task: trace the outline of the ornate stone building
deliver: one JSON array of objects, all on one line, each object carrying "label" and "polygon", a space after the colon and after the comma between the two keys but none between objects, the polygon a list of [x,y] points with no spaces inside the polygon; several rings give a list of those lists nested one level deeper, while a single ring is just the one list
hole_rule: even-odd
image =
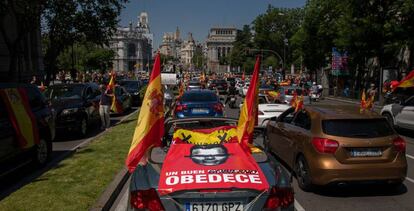
[{"label": "ornate stone building", "polygon": [[181,47],[182,41],[180,37],[180,31],[178,27],[177,28],[175,33],[169,32],[164,33],[163,39],[162,43],[159,48],[160,49],[160,53],[167,56],[170,56],[176,59],[180,59],[180,58]]},{"label": "ornate stone building", "polygon": [[150,31],[148,16],[147,12],[141,12],[136,25],[130,22],[128,27],[119,27],[110,42],[110,48],[115,51],[115,57],[113,61],[113,69],[116,71],[134,71],[143,70],[147,71],[150,63],[152,59],[152,53],[153,35]]},{"label": "ornate stone building", "polygon": [[208,70],[215,72],[225,72],[228,67],[220,64],[220,60],[230,54],[233,47],[233,43],[236,39],[237,29],[234,27],[215,27],[210,29],[210,32],[206,41],[207,53],[207,66]]},{"label": "ornate stone building", "polygon": [[189,33],[188,40],[185,40],[182,44],[180,54],[180,59],[181,63],[185,65],[189,65],[192,64],[192,59],[196,50],[196,44],[193,38],[192,33]]}]

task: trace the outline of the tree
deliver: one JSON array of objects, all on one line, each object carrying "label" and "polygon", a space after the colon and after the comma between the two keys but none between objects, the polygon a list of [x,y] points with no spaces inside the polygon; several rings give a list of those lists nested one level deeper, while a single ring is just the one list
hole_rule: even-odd
[{"label": "tree", "polygon": [[28,40],[28,36],[37,30],[39,30],[40,24],[40,16],[43,6],[43,1],[39,0],[33,0],[29,1],[25,0],[2,0],[0,3],[0,33],[7,47],[9,58],[9,66],[8,70],[10,78],[14,78],[14,77],[18,71],[19,73],[21,65],[17,62],[19,58],[31,53],[32,52],[24,52],[23,46],[23,42]]},{"label": "tree", "polygon": [[197,69],[202,70],[204,68],[204,64],[206,64],[206,59],[203,54],[202,49],[201,47],[197,47],[195,52],[192,58],[192,62],[195,66]]},{"label": "tree", "polygon": [[108,0],[104,1],[98,0],[46,0],[45,7],[42,14],[42,21],[46,32],[42,35],[48,40],[44,59],[46,67],[47,79],[48,81],[56,71],[57,61],[57,57],[66,49],[75,43],[75,41],[83,40],[88,41],[101,46],[108,44],[109,39],[115,31],[118,20],[117,18],[123,5],[128,0]]},{"label": "tree", "polygon": [[247,63],[247,58],[252,55],[248,55],[247,49],[253,47],[253,43],[252,41],[253,37],[251,31],[251,29],[249,25],[244,25],[242,30],[237,30],[235,41],[233,44],[233,47],[231,51],[230,55],[228,59],[231,63],[230,65],[234,67],[240,67],[245,66],[246,61]]}]

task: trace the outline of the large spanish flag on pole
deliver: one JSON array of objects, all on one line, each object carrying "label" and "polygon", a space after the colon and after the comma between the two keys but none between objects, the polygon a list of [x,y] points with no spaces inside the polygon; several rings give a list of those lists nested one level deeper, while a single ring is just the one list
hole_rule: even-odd
[{"label": "large spanish flag on pole", "polygon": [[123,112],[122,106],[120,104],[117,100],[116,98],[115,89],[115,74],[113,71],[111,74],[111,78],[109,83],[107,87],[107,90],[111,90],[114,97],[113,97],[112,101],[111,110],[118,114]]},{"label": "large spanish flag on pole", "polygon": [[[164,133],[164,117],[163,94],[161,83],[160,54],[158,53],[156,57],[148,86],[143,100],[134,134],[130,149],[126,161],[126,165],[131,173],[135,170],[136,166],[138,165],[148,149],[153,146],[161,146],[161,139]],[[146,164],[145,160],[143,160],[142,164]]]},{"label": "large spanish flag on pole", "polygon": [[406,88],[410,87],[414,87],[414,70],[412,70],[405,78],[400,81],[397,87]]},{"label": "large spanish flag on pole", "polygon": [[238,141],[246,146],[252,143],[253,137],[254,128],[257,122],[258,106],[258,91],[259,83],[258,79],[260,66],[260,57],[257,57],[252,78],[250,82],[250,85],[243,103],[240,113],[237,129],[237,133]]},{"label": "large spanish flag on pole", "polygon": [[0,89],[0,99],[2,99],[8,112],[10,120],[16,133],[18,143],[19,147],[23,149],[32,147],[35,144],[39,144],[39,137],[36,119],[30,107],[26,90],[23,88],[10,88],[6,89]]}]

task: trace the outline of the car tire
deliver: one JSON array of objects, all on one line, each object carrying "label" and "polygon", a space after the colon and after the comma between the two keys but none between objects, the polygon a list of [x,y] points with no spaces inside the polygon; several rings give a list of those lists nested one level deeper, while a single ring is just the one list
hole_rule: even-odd
[{"label": "car tire", "polygon": [[80,137],[85,137],[88,131],[88,123],[86,117],[82,117],[81,122],[80,120],[80,125],[78,129],[78,133]]},{"label": "car tire", "polygon": [[44,166],[50,159],[52,150],[52,146],[51,142],[49,142],[44,138],[41,137],[39,141],[39,144],[35,145],[35,148],[33,158],[33,162],[38,166]]},{"label": "car tire", "polygon": [[311,182],[311,180],[309,168],[308,164],[306,160],[303,156],[299,156],[296,161],[295,166],[295,172],[298,184],[301,189],[306,192],[312,191],[313,187],[313,185]]},{"label": "car tire", "polygon": [[382,116],[384,116],[389,123],[394,129],[395,127],[395,126],[393,118],[391,115],[392,114],[386,113],[382,114]]}]

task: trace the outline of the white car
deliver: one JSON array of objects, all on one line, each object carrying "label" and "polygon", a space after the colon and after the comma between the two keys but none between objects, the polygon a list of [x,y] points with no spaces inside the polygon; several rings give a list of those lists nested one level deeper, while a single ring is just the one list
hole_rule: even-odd
[{"label": "white car", "polygon": [[277,117],[282,113],[291,107],[289,104],[283,104],[271,103],[267,97],[268,96],[263,95],[259,95],[258,115],[258,126],[262,127],[266,127],[267,124],[270,119],[274,117]]},{"label": "white car", "polygon": [[403,102],[385,105],[382,109],[381,111],[381,115],[387,118],[391,125],[395,127],[407,129],[412,130],[414,130],[414,96],[412,96]]},{"label": "white car", "polygon": [[[265,95],[260,94],[259,96],[258,113],[258,124],[256,124],[260,127],[266,127],[267,124],[270,119],[276,117],[276,118],[282,113],[291,107],[289,104],[285,104],[271,103],[267,96]],[[242,104],[240,104],[240,108],[242,108]]]}]

